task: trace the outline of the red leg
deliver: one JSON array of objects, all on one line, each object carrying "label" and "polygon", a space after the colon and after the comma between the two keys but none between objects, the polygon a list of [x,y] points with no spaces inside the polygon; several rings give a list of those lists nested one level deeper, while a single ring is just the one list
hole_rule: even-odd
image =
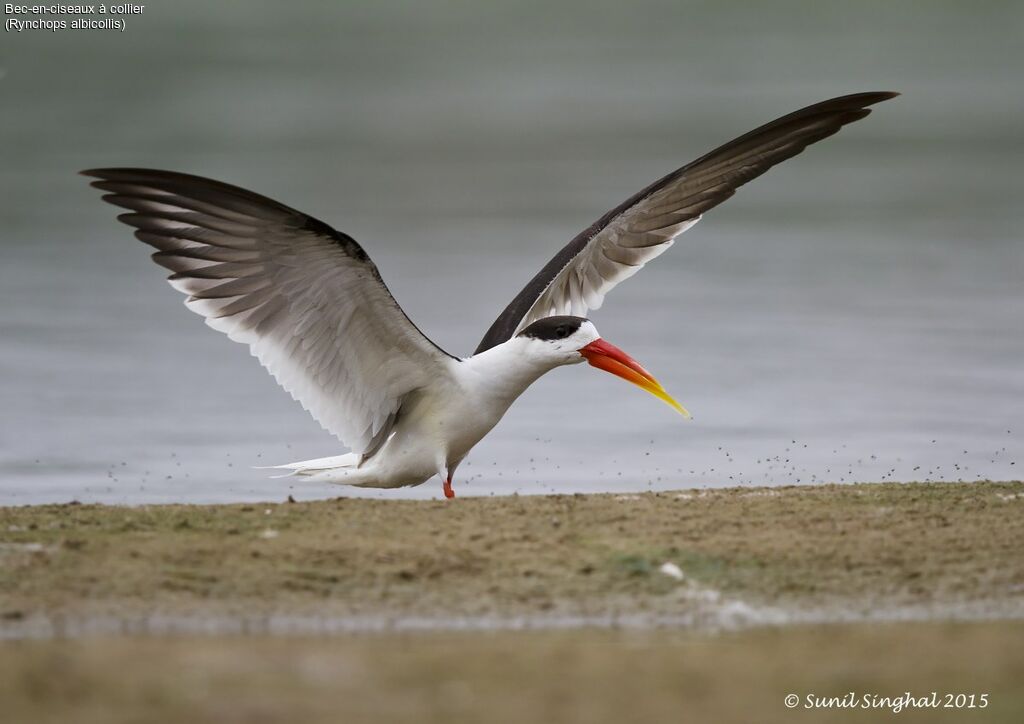
[{"label": "red leg", "polygon": [[455,494],[451,484],[451,478],[449,477],[443,482],[443,490],[444,494],[447,499],[451,499],[455,497]]}]

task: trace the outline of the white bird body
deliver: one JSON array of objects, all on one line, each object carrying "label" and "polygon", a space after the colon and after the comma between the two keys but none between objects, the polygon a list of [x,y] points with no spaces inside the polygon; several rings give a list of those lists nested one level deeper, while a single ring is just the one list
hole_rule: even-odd
[{"label": "white bird body", "polygon": [[[578,353],[566,363],[559,356],[530,353],[531,341],[523,337],[515,338],[467,358],[445,360],[444,369],[429,385],[410,397],[395,425],[393,433],[374,456],[360,465],[358,456],[350,455],[292,463],[278,467],[320,482],[334,482],[365,487],[400,487],[418,484],[436,474],[443,479],[451,478],[462,461],[479,441],[499,423],[514,401],[545,373],[561,365],[585,361]],[[585,323],[569,345],[584,346],[600,337],[592,323]]]},{"label": "white bird body", "polygon": [[519,396],[541,376],[557,366],[585,361],[575,350],[600,338],[596,328],[588,320],[561,349],[551,349],[526,337],[516,337],[481,353],[464,359],[447,361],[445,373],[410,399],[396,423],[393,434],[376,454],[360,466],[358,456],[352,454],[274,466],[319,482],[341,483],[360,487],[393,488],[417,485],[436,474],[446,481],[453,476],[459,464],[476,444],[492,430]]},{"label": "white bird body", "polygon": [[451,480],[459,464],[533,382],[555,367],[586,361],[642,387],[688,416],[640,364],[602,339],[584,314],[601,306],[608,291],[665,251],[707,211],[733,195],[736,188],[870,112],[867,107],[897,94],[863,93],[836,98],[804,108],[747,133],[658,180],[601,217],[556,254],[497,317],[471,357],[455,358],[430,341],[399,307],[364,249],[351,237],[304,213],[244,189],[192,175],[148,169],[98,169],[82,172],[99,179],[91,184],[108,192],[104,200],[131,211],[118,219],[136,228],[135,236],[158,250],[152,259],[173,272],[168,281],[187,296],[186,307],[204,317],[208,325],[245,345],[284,387],[323,427],[349,446],[352,453],[278,466],[300,476],[357,486],[388,488],[418,485],[436,474],[443,480],[445,496],[452,497]]}]

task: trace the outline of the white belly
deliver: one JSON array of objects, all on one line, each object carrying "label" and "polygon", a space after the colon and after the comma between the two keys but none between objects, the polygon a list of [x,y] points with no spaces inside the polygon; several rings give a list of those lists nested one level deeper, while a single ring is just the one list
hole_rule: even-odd
[{"label": "white belly", "polygon": [[418,400],[408,409],[404,408],[393,435],[380,451],[362,466],[367,479],[353,484],[369,487],[401,487],[421,484],[433,476],[444,473],[454,474],[456,467],[475,445],[490,431],[503,415],[508,406],[481,405],[479,398],[472,399],[464,394],[448,395],[442,400],[425,397]]}]

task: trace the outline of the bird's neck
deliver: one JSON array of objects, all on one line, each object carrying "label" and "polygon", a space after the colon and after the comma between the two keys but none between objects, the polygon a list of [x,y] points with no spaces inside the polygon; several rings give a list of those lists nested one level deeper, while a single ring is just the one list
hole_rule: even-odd
[{"label": "bird's neck", "polygon": [[512,404],[533,382],[556,366],[546,361],[537,359],[525,354],[525,344],[521,338],[512,338],[504,343],[463,360],[461,364],[464,384],[472,389],[478,396],[489,398],[500,404],[507,406]]}]

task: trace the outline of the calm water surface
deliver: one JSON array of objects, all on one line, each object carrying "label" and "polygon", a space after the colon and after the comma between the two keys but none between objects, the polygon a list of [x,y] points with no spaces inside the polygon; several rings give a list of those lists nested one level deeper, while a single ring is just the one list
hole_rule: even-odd
[{"label": "calm water surface", "polygon": [[[739,192],[636,277],[617,288],[593,318],[604,336],[642,360],[695,416],[688,423],[642,392],[585,366],[557,370],[531,388],[460,469],[459,494],[533,493],[876,480],[1019,478],[1024,461],[1024,257],[1022,183],[1021,4],[862,3],[839,10],[812,3],[722,4],[524,4],[498,11],[457,4],[376,3],[358,10],[323,3],[302,12],[282,3],[192,3],[150,8],[122,34],[5,35],[2,59],[0,255],[0,505],[77,500],[123,503],[308,498],[350,493],[349,489],[272,479],[250,467],[342,452],[248,355],[187,312],[146,252],[74,171],[96,165],[145,165],[200,173],[250,187],[323,218],[362,242],[415,322],[451,353],[466,355],[519,287],[580,228],[654,178],[760,123],[818,99],[859,90],[898,89],[906,95]],[[438,496],[436,482],[387,495]]]}]

